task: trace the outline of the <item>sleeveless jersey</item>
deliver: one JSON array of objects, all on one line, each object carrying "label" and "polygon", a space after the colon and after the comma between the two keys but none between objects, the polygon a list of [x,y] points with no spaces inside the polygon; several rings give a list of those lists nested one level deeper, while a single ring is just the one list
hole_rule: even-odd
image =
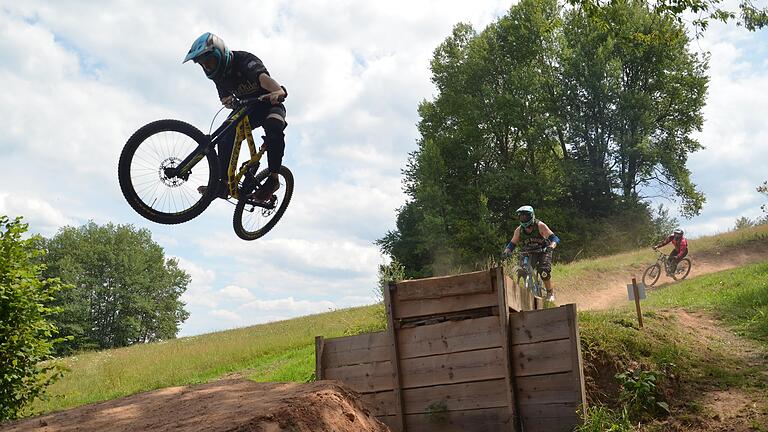
[{"label": "sleeveless jersey", "polygon": [[533,225],[533,229],[531,233],[527,233],[525,228],[520,227],[520,240],[519,244],[522,250],[531,249],[535,249],[544,247],[548,245],[549,241],[542,236],[539,230],[539,221],[535,220]]}]

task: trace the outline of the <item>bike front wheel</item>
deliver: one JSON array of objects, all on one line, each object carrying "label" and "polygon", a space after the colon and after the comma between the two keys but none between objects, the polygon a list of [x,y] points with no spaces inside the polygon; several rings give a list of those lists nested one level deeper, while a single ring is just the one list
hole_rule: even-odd
[{"label": "bike front wheel", "polygon": [[[191,154],[201,145],[207,144],[209,140],[203,133],[190,124],[176,120],[160,120],[148,124],[136,131],[129,139],[124,147],[119,160],[118,169],[119,182],[123,195],[131,207],[142,216],[154,222],[165,224],[176,224],[188,221],[202,213],[210,204],[215,197],[215,186],[218,182],[218,165],[216,155],[213,151],[207,153],[184,178],[178,177],[171,174],[187,156]],[[199,186],[205,186],[203,193],[198,192]]]},{"label": "bike front wheel", "polygon": [[677,282],[686,278],[690,272],[691,268],[691,261],[687,258],[683,258],[677,265],[676,269],[672,276]]},{"label": "bike front wheel", "polygon": [[[241,191],[240,198],[235,208],[233,219],[233,227],[237,236],[245,240],[255,240],[263,236],[273,228],[282,217],[290,202],[294,188],[294,178],[291,172],[287,167],[281,166],[279,174],[279,180],[280,186],[268,204],[257,203],[246,197],[251,191]],[[255,178],[255,184],[262,184],[269,174],[268,168],[258,173]]]},{"label": "bike front wheel", "polygon": [[658,263],[650,266],[646,269],[643,275],[642,279],[644,286],[654,286],[658,280],[660,276],[661,272],[661,268]]}]

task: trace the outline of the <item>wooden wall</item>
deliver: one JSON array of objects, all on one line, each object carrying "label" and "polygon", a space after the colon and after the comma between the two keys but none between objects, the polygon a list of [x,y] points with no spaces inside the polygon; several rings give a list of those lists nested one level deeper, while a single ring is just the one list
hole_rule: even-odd
[{"label": "wooden wall", "polygon": [[519,412],[526,432],[545,432],[571,431],[579,421],[578,411],[584,409],[583,404],[586,400],[584,387],[582,362],[575,303],[560,307],[512,314],[510,318],[510,335],[512,354],[512,367]]},{"label": "wooden wall", "polygon": [[[545,407],[532,402],[539,385],[535,377],[551,371],[532,347],[540,342],[570,341],[569,337],[562,337],[560,315],[527,315],[519,321],[515,307],[536,307],[535,303],[523,293],[511,294],[517,289],[499,269],[455,276],[401,282],[384,291],[389,321],[387,331],[330,339],[316,338],[316,378],[340,380],[361,395],[368,408],[394,431],[468,431],[519,431],[514,372],[515,355],[523,355],[520,379],[531,381],[517,397],[525,397],[527,418],[534,418],[531,409]],[[543,322],[554,318],[558,340],[543,334]],[[524,340],[530,327],[539,340]],[[568,409],[566,405],[558,405],[556,409]]]}]

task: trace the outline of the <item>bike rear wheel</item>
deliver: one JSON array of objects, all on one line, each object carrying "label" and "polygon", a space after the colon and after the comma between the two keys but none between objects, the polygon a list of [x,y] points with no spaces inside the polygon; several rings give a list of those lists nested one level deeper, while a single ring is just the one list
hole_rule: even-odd
[{"label": "bike rear wheel", "polygon": [[[294,178],[290,170],[286,166],[281,166],[279,174],[280,187],[273,196],[273,204],[267,208],[259,206],[246,197],[253,191],[242,191],[233,216],[233,227],[237,236],[245,240],[255,240],[263,236],[272,229],[281,218],[290,202],[294,188]],[[264,169],[255,176],[255,184],[262,184],[269,174],[268,169]]]},{"label": "bike rear wheel", "polygon": [[672,276],[676,281],[684,280],[690,272],[691,268],[691,261],[687,258],[683,258],[677,265],[676,269]]},{"label": "bike rear wheel", "polygon": [[[197,163],[186,178],[168,176],[168,170],[175,168],[200,145],[206,145],[209,139],[200,131],[190,124],[176,120],[160,120],[148,124],[136,131],[129,139],[124,147],[119,160],[118,169],[119,182],[123,195],[131,207],[142,216],[154,222],[165,224],[176,224],[188,221],[202,213],[210,204],[214,198],[218,181],[218,165],[216,154],[212,151]],[[199,186],[206,186],[205,192],[201,194],[197,191]]]},{"label": "bike rear wheel", "polygon": [[658,280],[661,273],[661,266],[657,263],[648,267],[644,272],[642,279],[644,285],[649,286],[654,286]]}]

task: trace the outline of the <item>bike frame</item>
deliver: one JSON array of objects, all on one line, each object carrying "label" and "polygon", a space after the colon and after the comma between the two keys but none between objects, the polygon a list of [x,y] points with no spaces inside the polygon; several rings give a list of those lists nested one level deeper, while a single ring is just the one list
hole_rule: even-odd
[{"label": "bike frame", "polygon": [[544,251],[528,251],[526,252],[520,252],[520,254],[523,258],[523,265],[522,267],[526,273],[525,279],[530,278],[532,283],[535,290],[535,294],[539,296],[541,295],[541,286],[542,282],[539,280],[539,276],[537,271],[531,266],[530,261],[530,253],[539,253]]},{"label": "bike frame", "polygon": [[[209,137],[211,142],[199,146],[180,163],[170,177],[187,178],[192,168],[218,145],[232,129],[236,127],[234,143],[228,167],[227,178],[227,184],[230,196],[239,200],[238,184],[244,173],[253,166],[257,166],[266,149],[263,145],[257,152],[250,124],[249,116],[256,110],[255,104],[250,103],[232,112],[226,120]],[[251,159],[244,163],[238,172],[237,163],[243,139],[247,141]]]}]

